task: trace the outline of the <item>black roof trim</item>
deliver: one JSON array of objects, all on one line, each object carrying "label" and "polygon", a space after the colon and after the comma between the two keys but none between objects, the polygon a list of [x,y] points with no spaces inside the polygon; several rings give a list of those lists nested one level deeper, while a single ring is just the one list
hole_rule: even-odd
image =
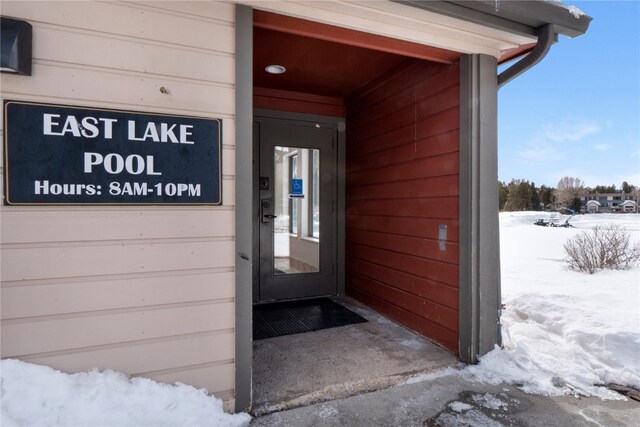
[{"label": "black roof trim", "polygon": [[591,17],[585,14],[575,16],[569,8],[570,6],[554,1],[542,0],[456,0],[437,1],[431,0],[391,0],[396,2],[486,26],[522,35],[536,35],[536,29],[547,24],[553,24],[555,33],[571,37],[580,36],[586,32],[592,19]]}]

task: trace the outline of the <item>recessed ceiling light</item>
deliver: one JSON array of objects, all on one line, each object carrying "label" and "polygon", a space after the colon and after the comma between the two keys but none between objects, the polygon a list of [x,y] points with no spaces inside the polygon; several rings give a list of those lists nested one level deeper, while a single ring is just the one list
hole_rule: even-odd
[{"label": "recessed ceiling light", "polygon": [[286,73],[286,68],[284,66],[280,65],[277,65],[273,64],[275,65],[270,65],[265,68],[265,71],[271,74],[283,74],[285,71]]}]

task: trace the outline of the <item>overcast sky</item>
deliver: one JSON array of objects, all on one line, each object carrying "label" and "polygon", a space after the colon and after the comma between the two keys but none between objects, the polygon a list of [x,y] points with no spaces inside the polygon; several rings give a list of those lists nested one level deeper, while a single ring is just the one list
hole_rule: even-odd
[{"label": "overcast sky", "polygon": [[593,18],[587,34],[573,39],[562,36],[542,62],[506,85],[499,92],[499,180],[508,182],[512,179],[526,179],[540,185],[555,186],[561,177],[570,176],[581,178],[587,186],[612,185],[619,189],[623,180],[640,187],[640,1],[580,1],[564,0],[565,4],[575,5]]}]

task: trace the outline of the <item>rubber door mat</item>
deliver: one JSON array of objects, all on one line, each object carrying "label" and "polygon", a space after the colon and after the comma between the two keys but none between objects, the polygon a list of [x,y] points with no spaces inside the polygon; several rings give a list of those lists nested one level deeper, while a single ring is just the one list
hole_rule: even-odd
[{"label": "rubber door mat", "polygon": [[257,305],[253,306],[253,339],[255,340],[295,334],[367,322],[363,317],[328,298],[318,298],[309,300],[290,301]]}]

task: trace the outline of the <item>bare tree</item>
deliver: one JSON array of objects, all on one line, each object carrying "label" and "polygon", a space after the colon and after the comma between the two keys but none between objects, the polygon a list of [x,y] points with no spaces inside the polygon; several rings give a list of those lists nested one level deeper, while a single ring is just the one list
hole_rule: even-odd
[{"label": "bare tree", "polygon": [[577,210],[579,209],[580,201],[580,197],[584,192],[584,182],[578,178],[570,177],[562,177],[558,183],[556,191],[556,199],[561,205]]}]

